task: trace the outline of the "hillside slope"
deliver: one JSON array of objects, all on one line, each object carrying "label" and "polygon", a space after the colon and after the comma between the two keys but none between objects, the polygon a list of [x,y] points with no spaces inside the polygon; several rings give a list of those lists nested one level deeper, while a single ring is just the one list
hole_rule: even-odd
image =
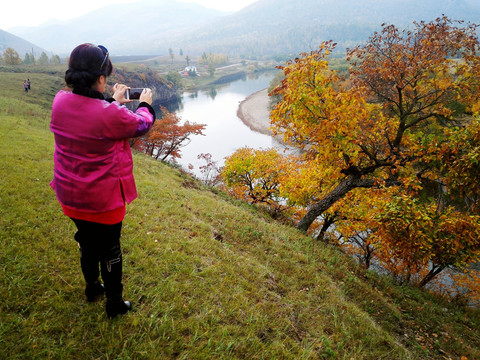
[{"label": "hillside slope", "polygon": [[14,49],[19,55],[22,60],[25,54],[33,52],[34,56],[38,59],[44,50],[38,46],[6,31],[0,29],[0,55],[9,47]]},{"label": "hillside slope", "polygon": [[[0,182],[0,343],[3,359],[49,358],[88,359],[92,358],[187,359],[438,359],[466,357],[470,359],[480,358],[479,313],[448,304],[412,288],[395,286],[386,279],[365,272],[337,250],[317,243],[290,227],[281,225],[249,206],[233,201],[221,193],[216,194],[180,172],[141,154],[133,155],[139,198],[128,206],[122,237],[125,267],[125,297],[133,302],[134,311],[111,322],[106,318],[102,302],[90,304],[85,301],[72,222],[63,216],[49,184],[52,174],[53,137],[48,128],[49,112],[47,106],[32,104],[27,96],[42,97],[45,92],[38,87],[20,99],[11,98],[0,88],[0,167],[2,175]],[[7,82],[0,72],[0,80],[10,85],[25,74],[10,75]],[[50,87],[57,80],[43,78],[43,83]]]}]

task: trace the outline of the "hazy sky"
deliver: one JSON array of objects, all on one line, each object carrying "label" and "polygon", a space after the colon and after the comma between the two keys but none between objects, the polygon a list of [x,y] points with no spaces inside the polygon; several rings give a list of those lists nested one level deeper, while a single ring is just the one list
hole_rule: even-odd
[{"label": "hazy sky", "polygon": [[[140,1],[138,0],[84,0],[72,2],[63,0],[8,0],[2,2],[0,13],[0,29],[5,30],[17,26],[37,26],[51,19],[55,19],[66,20],[83,15],[93,10],[112,4],[130,3]],[[185,2],[195,2],[203,5],[206,7],[226,11],[237,11],[257,0],[179,0]]]}]

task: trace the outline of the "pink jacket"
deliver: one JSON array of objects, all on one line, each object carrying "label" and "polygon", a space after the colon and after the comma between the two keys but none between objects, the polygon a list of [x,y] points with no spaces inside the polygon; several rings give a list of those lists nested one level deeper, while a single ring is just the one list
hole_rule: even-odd
[{"label": "pink jacket", "polygon": [[115,210],[132,201],[137,197],[137,193],[133,175],[133,161],[128,139],[146,134],[155,121],[153,109],[146,103],[141,103],[135,113],[115,102],[110,103],[105,100],[78,95],[71,92],[62,90],[58,92],[53,102],[51,123],[50,127],[54,134],[55,140],[54,167],[54,177],[50,185],[55,190],[58,200],[64,205],[77,210],[94,213]]}]

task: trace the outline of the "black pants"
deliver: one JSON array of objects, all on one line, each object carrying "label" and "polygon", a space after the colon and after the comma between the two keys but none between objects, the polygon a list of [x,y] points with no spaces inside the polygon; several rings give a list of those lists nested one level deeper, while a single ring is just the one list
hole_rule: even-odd
[{"label": "black pants", "polygon": [[122,222],[112,225],[101,224],[72,218],[78,230],[75,235],[75,239],[79,245],[81,253],[80,261],[83,274],[87,284],[94,284],[98,279],[100,274],[99,265],[104,283],[107,299],[121,299],[123,287],[122,284],[122,258],[120,241]]}]

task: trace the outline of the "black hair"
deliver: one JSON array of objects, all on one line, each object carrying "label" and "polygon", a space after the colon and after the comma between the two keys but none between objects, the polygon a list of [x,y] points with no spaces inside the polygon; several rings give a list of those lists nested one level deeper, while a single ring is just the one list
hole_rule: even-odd
[{"label": "black hair", "polygon": [[99,47],[89,43],[78,45],[71,53],[69,61],[69,67],[65,75],[66,85],[73,89],[75,93],[89,96],[94,91],[92,87],[101,75],[110,76],[113,70],[113,66],[109,57],[108,51],[103,47]]}]

